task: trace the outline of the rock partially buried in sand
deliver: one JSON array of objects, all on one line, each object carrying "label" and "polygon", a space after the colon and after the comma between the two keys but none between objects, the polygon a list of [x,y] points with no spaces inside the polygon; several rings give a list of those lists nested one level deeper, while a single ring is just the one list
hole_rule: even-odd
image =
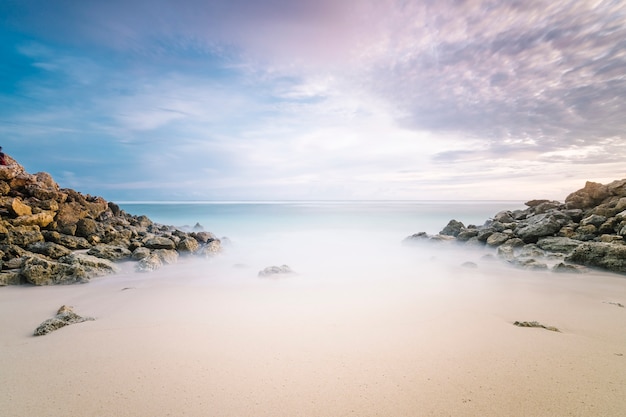
[{"label": "rock partially buried in sand", "polygon": [[552,331],[556,332],[560,332],[561,331],[557,328],[553,326],[547,326],[535,321],[528,322],[526,321],[522,322],[516,321],[513,323],[515,326],[522,327],[530,327],[541,328]]},{"label": "rock partially buried in sand", "polygon": [[287,265],[283,265],[281,266],[271,266],[267,267],[258,273],[259,278],[260,277],[269,277],[277,275],[292,274],[295,272]]},{"label": "rock partially buried in sand", "polygon": [[38,336],[45,335],[53,331],[71,324],[80,323],[86,321],[92,321],[96,318],[88,317],[83,317],[76,314],[71,306],[62,305],[58,310],[56,316],[41,323],[34,332],[34,336]]}]

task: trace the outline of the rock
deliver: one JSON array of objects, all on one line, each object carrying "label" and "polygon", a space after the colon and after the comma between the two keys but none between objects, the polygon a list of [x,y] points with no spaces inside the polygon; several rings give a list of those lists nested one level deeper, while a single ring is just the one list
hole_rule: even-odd
[{"label": "rock", "polygon": [[84,270],[78,266],[66,265],[60,262],[53,261],[44,259],[37,256],[28,256],[22,263],[21,275],[24,280],[29,283],[38,286],[60,284],[67,284],[81,282],[86,282],[88,279]]},{"label": "rock", "polygon": [[77,221],[75,235],[81,237],[87,238],[93,235],[97,234],[97,222],[90,218],[82,218]]},{"label": "rock", "polygon": [[111,245],[103,244],[99,244],[87,250],[87,254],[97,257],[113,261],[125,260],[131,258],[132,254],[130,250],[123,246]]},{"label": "rock", "polygon": [[553,235],[560,230],[562,226],[560,221],[552,214],[547,213],[532,216],[527,219],[525,225],[516,231],[517,235],[527,243],[536,243],[540,237]]},{"label": "rock", "polygon": [[132,253],[131,257],[136,260],[140,260],[145,258],[149,256],[151,253],[150,249],[149,249],[145,247],[137,247]]},{"label": "rock", "polygon": [[603,224],[607,219],[605,216],[600,215],[596,214],[589,215],[591,216],[586,217],[580,221],[580,224],[584,226],[586,225],[590,225],[590,224],[596,227],[596,228]]},{"label": "rock", "polygon": [[13,285],[19,285],[22,283],[21,278],[19,271],[4,271],[0,272],[0,286]]},{"label": "rock", "polygon": [[51,332],[71,324],[81,323],[82,322],[95,320],[95,318],[89,317],[84,317],[80,316],[73,311],[73,308],[64,305],[60,307],[57,313],[53,318],[46,320],[40,324],[34,332],[34,336],[38,336],[45,335]]},{"label": "rock", "polygon": [[467,261],[463,263],[462,262],[461,266],[467,268],[471,268],[473,269],[478,267],[478,266],[475,262]]},{"label": "rock", "polygon": [[489,236],[486,242],[487,245],[492,247],[499,246],[506,242],[510,237],[510,235],[503,233],[499,232],[495,232]]},{"label": "rock", "polygon": [[159,257],[163,264],[173,264],[177,262],[178,260],[178,256],[179,256],[177,251],[169,249],[158,249],[153,252],[153,253]]},{"label": "rock", "polygon": [[18,226],[12,227],[10,226],[7,230],[7,239],[8,243],[22,247],[26,247],[31,244],[37,242],[43,242],[44,238],[41,232],[39,227],[35,225],[29,226]]},{"label": "rock", "polygon": [[607,186],[597,183],[587,181],[584,188],[574,192],[567,196],[565,200],[566,207],[569,209],[587,209],[599,204],[603,200],[609,196],[611,192]]},{"label": "rock", "polygon": [[136,270],[139,272],[150,272],[158,269],[162,267],[163,263],[160,257],[156,253],[152,253],[139,261],[136,266]]},{"label": "rock", "polygon": [[190,253],[196,252],[199,248],[200,245],[196,239],[189,237],[186,238],[181,240],[177,245],[177,249],[179,252]]},{"label": "rock", "polygon": [[572,239],[565,237],[543,237],[538,240],[537,245],[540,248],[547,251],[554,252],[562,253],[566,254],[572,251],[582,243],[577,240]]},{"label": "rock", "polygon": [[565,259],[566,261],[593,267],[602,268],[612,272],[626,273],[626,245],[610,243],[596,242],[585,242],[580,245]]},{"label": "rock", "polygon": [[19,217],[20,216],[29,216],[33,214],[32,211],[31,207],[25,204],[18,198],[14,198],[11,204],[11,209],[14,215]]},{"label": "rock", "polygon": [[221,242],[218,240],[213,240],[205,245],[201,246],[197,253],[202,256],[207,257],[211,257],[215,256],[220,253],[222,249],[221,246]]},{"label": "rock", "polygon": [[452,236],[456,237],[465,227],[462,222],[453,219],[449,221],[449,222],[439,234],[441,235]]},{"label": "rock", "polygon": [[41,254],[53,259],[57,259],[70,254],[72,251],[63,246],[52,242],[35,242],[35,243],[28,245],[27,249],[31,252]]},{"label": "rock", "polygon": [[563,273],[584,273],[589,271],[585,268],[586,267],[580,265],[568,264],[562,262],[555,264],[552,268],[552,272]]},{"label": "rock", "polygon": [[414,244],[420,242],[427,241],[431,238],[430,237],[426,232],[418,232],[403,239],[402,243],[405,244]]},{"label": "rock", "polygon": [[41,228],[46,227],[54,221],[54,215],[50,212],[45,211],[36,214],[20,216],[13,220],[13,224],[17,226],[28,226],[35,225]]},{"label": "rock", "polygon": [[258,274],[259,277],[270,277],[278,275],[292,274],[294,273],[289,266],[285,265],[281,265],[283,266],[270,266],[265,268],[261,271]]},{"label": "rock", "polygon": [[200,243],[207,243],[212,241],[217,240],[217,237],[212,233],[204,231],[199,231],[201,232],[194,232],[190,233],[190,236],[194,238]]},{"label": "rock", "polygon": [[560,332],[561,331],[557,328],[553,326],[547,326],[535,321],[528,322],[526,321],[521,322],[516,320],[513,324],[516,326],[521,327],[528,327],[541,328],[552,331],[556,332]]},{"label": "rock", "polygon": [[171,239],[164,237],[157,236],[149,239],[144,243],[144,246],[150,249],[175,249],[176,247],[175,243]]}]

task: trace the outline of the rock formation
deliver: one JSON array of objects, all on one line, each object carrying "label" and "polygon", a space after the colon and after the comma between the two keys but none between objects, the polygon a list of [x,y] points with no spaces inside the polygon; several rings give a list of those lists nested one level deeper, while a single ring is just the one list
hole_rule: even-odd
[{"label": "rock formation", "polygon": [[551,269],[556,272],[583,272],[586,266],[624,274],[626,270],[626,245],[624,239],[626,235],[626,178],[605,185],[588,181],[583,188],[568,195],[564,203],[547,200],[531,200],[526,203],[527,209],[500,212],[480,226],[466,226],[456,220],[451,220],[438,235],[431,236],[423,232],[417,233],[404,239],[406,243],[415,243],[425,241],[433,241],[452,240],[461,244],[495,249],[499,257],[514,265],[529,269]]},{"label": "rock formation", "polygon": [[61,188],[48,173],[29,174],[14,160],[7,155],[8,166],[0,166],[0,285],[22,284],[45,285],[79,283],[88,282],[90,278],[116,272],[120,261],[137,261],[137,271],[151,271],[165,264],[176,262],[180,254],[195,254],[203,256],[213,256],[221,250],[221,242],[213,234],[206,232],[187,233],[170,226],[155,224],[147,217],[127,214],[114,203],[70,189]]},{"label": "rock formation", "polygon": [[66,326],[72,324],[80,323],[86,321],[92,321],[96,319],[89,317],[84,317],[80,316],[74,312],[72,307],[64,305],[59,308],[59,309],[54,317],[46,320],[40,324],[34,332],[34,336],[42,336]]}]

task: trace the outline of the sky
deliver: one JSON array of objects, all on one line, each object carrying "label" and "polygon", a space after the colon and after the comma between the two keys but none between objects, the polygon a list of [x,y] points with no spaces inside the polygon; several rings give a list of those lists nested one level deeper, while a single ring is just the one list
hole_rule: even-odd
[{"label": "sky", "polygon": [[30,172],[49,172],[61,186],[112,200],[525,200],[544,198],[560,200],[590,181],[606,183],[626,176],[626,1],[604,0],[341,0],[0,0],[0,146]]}]

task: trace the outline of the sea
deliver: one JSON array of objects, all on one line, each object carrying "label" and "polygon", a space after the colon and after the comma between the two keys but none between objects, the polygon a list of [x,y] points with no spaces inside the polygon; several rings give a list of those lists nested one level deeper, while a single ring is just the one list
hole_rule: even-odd
[{"label": "sea", "polygon": [[215,268],[250,268],[249,277],[268,266],[287,265],[295,271],[317,277],[323,276],[372,278],[392,270],[398,272],[416,268],[421,261],[439,257],[449,263],[458,264],[465,260],[471,260],[472,256],[447,253],[435,245],[420,250],[406,249],[402,243],[406,237],[419,232],[438,234],[452,218],[468,225],[481,225],[500,211],[525,208],[520,201],[249,201],[139,202],[125,201],[117,204],[129,214],[147,216],[156,223],[173,226],[187,231],[202,230],[211,232],[223,241],[223,253],[213,261]]}]

